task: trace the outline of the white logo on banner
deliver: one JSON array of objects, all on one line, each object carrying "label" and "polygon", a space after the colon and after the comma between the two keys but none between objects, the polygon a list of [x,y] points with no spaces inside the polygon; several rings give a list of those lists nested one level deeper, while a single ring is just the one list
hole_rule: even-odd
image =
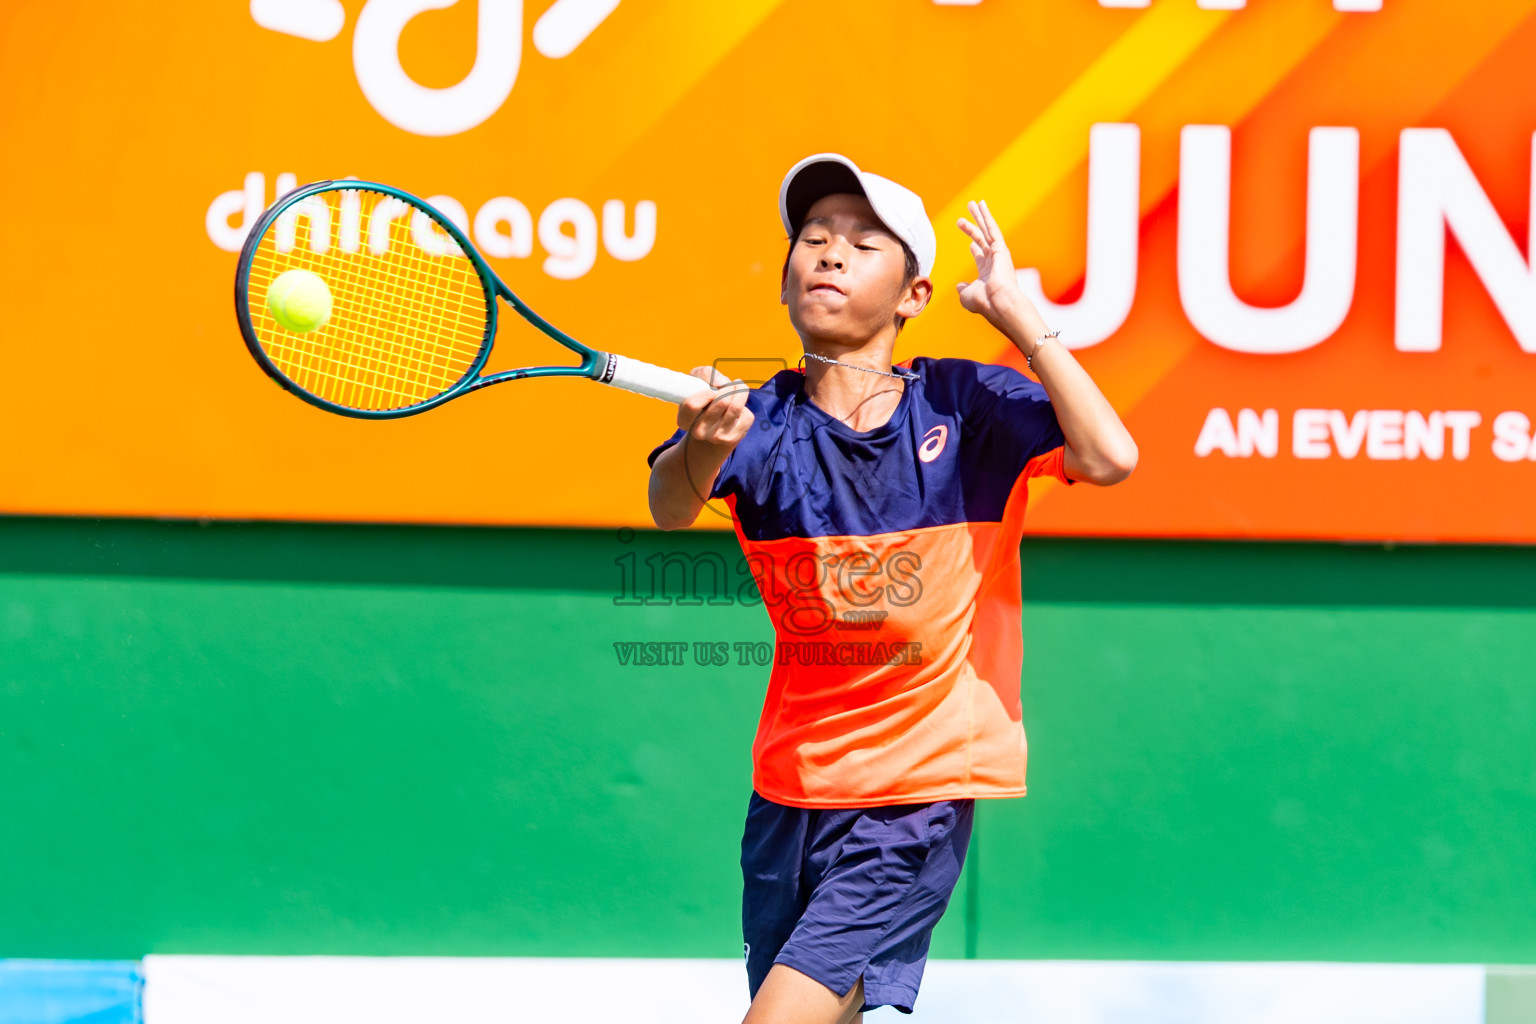
[{"label": "white logo on banner", "polygon": [[[421,86],[401,66],[397,45],[407,24],[420,13],[452,7],[460,0],[368,0],[357,18],[353,39],[353,63],[359,86],[371,105],[392,125],[421,136],[455,135],[477,127],[501,109],[514,87],[522,62],[523,0],[478,0],[477,50],[474,65],[464,79],[452,86],[441,88]],[[535,23],[532,36],[535,49],[545,58],[560,59],[571,53],[618,7],[620,0],[556,0]],[[345,24],[345,11],[339,0],[250,0],[252,19],[263,28],[322,43],[337,38]]]},{"label": "white logo on banner", "polygon": [[[656,240],[657,208],[652,200],[639,200],[631,206],[620,199],[608,199],[601,205],[601,219],[588,203],[570,196],[549,202],[536,221],[526,205],[510,196],[488,198],[472,218],[463,203],[449,195],[432,195],[426,200],[469,236],[486,256],[497,259],[521,259],[533,255],[535,234],[546,255],[540,267],[548,276],[561,280],[576,280],[592,270],[601,247],[612,259],[631,263],[650,255]],[[205,215],[205,229],[211,241],[223,251],[238,252],[267,203],[266,175],[252,171],[245,176],[243,188],[222,193],[212,201]],[[427,230],[427,218],[419,214],[412,227],[418,244],[430,251],[448,252],[452,243]],[[284,172],[276,177],[274,200],[298,186],[296,175]],[[294,221],[285,214],[278,222],[279,246],[293,244]],[[323,219],[329,217],[317,207],[296,211],[295,217],[317,213]],[[313,246],[327,245],[316,236]]]}]

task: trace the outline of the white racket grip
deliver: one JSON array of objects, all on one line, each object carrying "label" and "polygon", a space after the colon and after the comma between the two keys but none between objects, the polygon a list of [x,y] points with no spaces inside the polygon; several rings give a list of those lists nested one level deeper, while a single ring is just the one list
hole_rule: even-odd
[{"label": "white racket grip", "polygon": [[697,392],[713,390],[708,383],[698,377],[608,352],[604,370],[596,379],[601,383],[651,397],[678,404]]}]

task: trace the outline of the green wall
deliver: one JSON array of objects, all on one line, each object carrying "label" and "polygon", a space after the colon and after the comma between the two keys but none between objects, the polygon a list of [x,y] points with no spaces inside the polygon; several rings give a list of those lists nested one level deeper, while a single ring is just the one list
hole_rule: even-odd
[{"label": "green wall", "polygon": [[[767,670],[753,667],[619,667],[612,644],[632,640],[771,640],[765,612],[744,605],[618,605],[621,560],[666,551],[738,557],[730,535],[33,519],[0,519],[0,957],[118,958],[151,952],[731,956],[739,952],[737,845],[749,784],[748,750]],[[935,941],[939,956],[1536,962],[1536,549],[1029,540],[1025,546],[1025,715],[1031,743],[1030,798],[982,806],[968,877]]]}]

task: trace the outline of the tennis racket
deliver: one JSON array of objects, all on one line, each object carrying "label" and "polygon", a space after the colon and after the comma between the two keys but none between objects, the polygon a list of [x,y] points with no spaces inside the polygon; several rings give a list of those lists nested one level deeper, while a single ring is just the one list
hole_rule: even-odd
[{"label": "tennis racket", "polygon": [[[384,184],[351,180],[309,183],[280,197],[254,225],[243,246],[236,272],[235,303],[246,347],[266,373],[287,390],[322,410],[378,420],[418,414],[468,393],[500,382],[541,377],[584,377],[625,390],[676,403],[711,386],[699,378],[584,345],[540,317],[499,279],[460,229],[422,199]],[[483,375],[497,333],[499,298],[535,327],[579,356],[579,365],[537,365]],[[269,308],[268,289],[279,275],[296,268],[318,274],[331,293],[331,314],[322,326],[301,334],[284,329]]]}]

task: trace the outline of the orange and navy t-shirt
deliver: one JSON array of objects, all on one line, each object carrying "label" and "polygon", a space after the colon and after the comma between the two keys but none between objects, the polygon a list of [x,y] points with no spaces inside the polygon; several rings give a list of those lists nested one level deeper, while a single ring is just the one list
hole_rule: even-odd
[{"label": "orange and navy t-shirt", "polygon": [[[801,370],[783,370],[746,397],[755,424],[726,460],[710,493],[730,506],[740,544],[776,631],[774,663],[753,749],[755,791],[770,801],[800,807],[841,808],[1024,795],[1027,749],[1020,704],[1022,656],[1019,550],[1030,479],[1045,476],[1063,480],[1063,436],[1044,388],[1011,368],[966,360],[917,357],[901,365],[915,373],[888,422],[870,431],[854,430],[807,399]],[[684,435],[680,429],[650,454],[650,462]]]}]

